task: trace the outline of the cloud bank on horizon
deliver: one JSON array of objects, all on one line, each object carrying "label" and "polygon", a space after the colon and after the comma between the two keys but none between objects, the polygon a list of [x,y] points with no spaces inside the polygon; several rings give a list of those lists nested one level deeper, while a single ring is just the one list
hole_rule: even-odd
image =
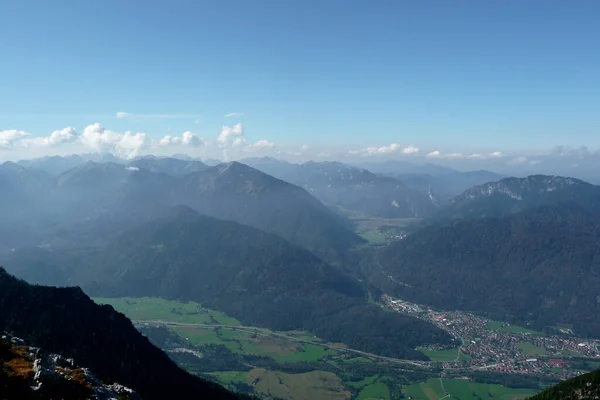
[{"label": "cloud bank on horizon", "polygon": [[[561,146],[535,153],[516,153],[510,154],[499,151],[473,153],[461,151],[443,151],[439,149],[422,149],[412,144],[393,143],[381,146],[371,146],[353,149],[342,146],[335,148],[326,148],[305,144],[298,146],[282,146],[266,139],[250,140],[242,123],[223,126],[213,137],[204,138],[189,129],[180,134],[169,133],[161,137],[151,137],[144,132],[118,131],[105,128],[99,123],[90,124],[80,132],[71,126],[56,130],[45,136],[35,136],[23,130],[14,129],[0,130],[0,161],[35,158],[46,156],[88,153],[109,154],[126,160],[145,155],[168,156],[183,154],[198,158],[216,158],[226,161],[255,156],[271,156],[292,161],[317,161],[334,160],[358,163],[389,160],[402,160],[426,163],[431,162],[470,169],[490,168],[498,171],[527,168],[550,171],[558,165],[574,170],[591,164],[600,167],[600,150],[593,151],[584,146],[577,149]],[[159,115],[121,113],[120,119],[135,118],[179,118],[185,114]],[[192,114],[184,118],[195,118]]]}]

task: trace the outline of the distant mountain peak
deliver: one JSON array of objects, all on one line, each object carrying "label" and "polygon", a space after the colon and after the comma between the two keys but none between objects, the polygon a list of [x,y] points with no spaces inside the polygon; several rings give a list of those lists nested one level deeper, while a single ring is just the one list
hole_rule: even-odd
[{"label": "distant mountain peak", "polygon": [[229,162],[220,164],[215,167],[221,175],[236,174],[240,174],[243,176],[244,173],[251,173],[263,176],[269,176],[262,172],[252,167],[237,161],[233,161]]},{"label": "distant mountain peak", "polygon": [[568,187],[575,185],[582,185],[593,186],[583,181],[574,178],[558,176],[538,175],[532,175],[524,178],[516,178],[514,177],[506,178],[496,182],[491,182],[481,185],[475,186],[456,198],[452,200],[452,204],[466,199],[474,199],[487,196],[498,195],[504,195],[516,200],[523,200],[524,196],[553,192]]},{"label": "distant mountain peak", "polygon": [[200,217],[201,215],[190,207],[186,205],[178,205],[171,208],[168,213],[168,217],[175,219],[179,219],[194,220]]},{"label": "distant mountain peak", "polygon": [[510,177],[472,187],[454,198],[432,219],[474,218],[500,216],[546,205],[563,205],[568,204],[577,205],[589,210],[600,210],[600,187],[591,184],[574,178],[552,175],[532,175],[524,178]]},{"label": "distant mountain peak", "polygon": [[0,170],[9,171],[20,171],[25,169],[25,168],[11,161],[7,161],[1,164],[0,165]]}]

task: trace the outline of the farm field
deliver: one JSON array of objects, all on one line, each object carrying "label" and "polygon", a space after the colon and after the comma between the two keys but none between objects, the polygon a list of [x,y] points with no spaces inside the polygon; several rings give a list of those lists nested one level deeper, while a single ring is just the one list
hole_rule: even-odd
[{"label": "farm field", "polygon": [[516,325],[507,325],[503,327],[504,323],[497,321],[492,321],[487,324],[488,329],[493,330],[509,333],[528,333],[538,335],[543,335],[543,333],[538,331],[533,330]]},{"label": "farm field", "polygon": [[383,245],[387,243],[386,237],[382,234],[374,230],[370,230],[365,232],[359,234],[359,235],[373,245]]},{"label": "farm field", "polygon": [[133,320],[140,320],[165,321],[181,323],[198,324],[209,324],[240,325],[240,322],[220,312],[203,308],[198,303],[192,302],[185,303],[157,298],[94,298],[95,302],[101,304],[109,304],[118,311],[124,314]]},{"label": "farm field", "polygon": [[[339,352],[314,344],[305,344],[278,337],[268,336],[269,330],[257,328],[256,333],[245,329],[205,327],[199,326],[176,326],[171,329],[196,346],[200,346],[212,344],[225,346],[234,353],[252,355],[270,356],[278,362],[306,362],[317,361],[327,356],[336,354]],[[187,324],[209,325],[216,324],[232,326],[241,326],[240,322],[220,312],[203,308],[197,303],[192,302],[184,303],[157,298],[95,298],[96,303],[109,304],[133,320],[146,321],[160,321]],[[295,338],[317,342],[321,340],[305,332],[299,331],[285,333]]]},{"label": "farm field", "polygon": [[364,387],[358,395],[356,399],[359,400],[381,400],[379,399],[390,400],[390,392],[388,387],[385,383],[381,382],[377,382]]},{"label": "farm field", "polygon": [[[171,334],[170,345],[161,348],[178,350],[182,347],[196,351],[200,354],[195,362],[193,358],[179,358],[180,365],[195,373],[214,379],[233,390],[250,391],[266,399],[323,399],[366,400],[398,398],[402,393],[415,399],[439,399],[445,395],[440,382],[449,383],[445,390],[457,398],[474,399],[473,393],[483,393],[482,398],[489,397],[509,400],[518,397],[523,393],[532,394],[536,391],[515,391],[499,385],[481,385],[464,380],[432,378],[425,382],[412,385],[410,380],[395,371],[399,365],[326,347],[327,343],[305,331],[274,332],[264,328],[243,326],[235,319],[216,311],[203,308],[200,304],[191,302],[184,303],[156,298],[120,298],[114,299],[96,298],[96,302],[110,305],[137,322],[138,329],[162,332],[158,337]],[[459,349],[434,350],[419,348],[434,361],[447,361],[456,359]],[[435,376],[421,370],[420,380]],[[216,354],[223,354],[228,361],[224,364],[219,364],[220,356]],[[168,352],[174,357],[180,357],[177,352]],[[219,365],[214,369],[205,369],[210,365]],[[460,358],[469,357],[461,354]]]},{"label": "farm field", "polygon": [[484,398],[507,400],[513,400],[525,398],[534,395],[536,391],[528,389],[513,389],[498,385],[478,383],[463,379],[438,379],[432,378],[425,382],[404,387],[403,391],[406,397],[415,400],[438,400],[448,395],[447,399],[470,400],[476,400]]},{"label": "farm field", "polygon": [[429,357],[433,361],[452,361],[456,359],[458,355],[458,348],[447,349],[441,350],[433,350],[425,348],[417,348],[417,350],[423,353]]},{"label": "farm field", "polygon": [[199,346],[211,344],[220,344],[225,346],[234,353],[248,355],[268,356],[281,363],[292,362],[310,362],[320,360],[327,356],[339,354],[338,352],[321,346],[308,343],[301,343],[292,341],[277,337],[273,337],[266,335],[257,335],[249,331],[235,330],[227,328],[209,328],[178,326],[171,329],[194,345]]},{"label": "farm field", "polygon": [[320,399],[343,400],[350,400],[352,394],[343,386],[342,381],[338,376],[332,373],[323,371],[315,371],[299,374],[291,374],[275,371],[268,371],[264,369],[254,369],[246,374],[247,383],[252,384],[257,393],[260,394],[287,400],[309,400]]},{"label": "farm field", "polygon": [[545,349],[538,347],[537,347],[533,344],[529,342],[519,342],[517,345],[518,348],[522,350],[524,354],[530,356],[534,356],[545,355],[546,353]]}]

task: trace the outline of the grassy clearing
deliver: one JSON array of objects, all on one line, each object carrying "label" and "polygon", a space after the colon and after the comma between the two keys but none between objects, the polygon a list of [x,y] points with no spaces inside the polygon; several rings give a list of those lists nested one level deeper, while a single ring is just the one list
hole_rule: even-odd
[{"label": "grassy clearing", "polygon": [[518,344],[517,342],[517,346],[525,355],[532,356],[545,355],[546,353],[545,349],[541,348],[542,347],[537,347],[533,344],[529,342],[519,342]]},{"label": "grassy clearing", "polygon": [[594,361],[587,361],[587,363],[593,371],[594,370],[600,369],[600,362]]},{"label": "grassy clearing", "polygon": [[[248,332],[227,328],[217,329],[198,327],[174,327],[173,330],[197,346],[212,344],[223,344],[232,351],[238,353],[271,356],[279,362],[317,361],[328,355],[334,355],[339,353],[321,346],[310,344],[302,344],[281,338],[261,335],[254,335]],[[157,298],[95,298],[96,303],[109,304],[118,311],[123,313],[133,320],[150,321],[150,320],[203,325],[218,324],[232,326],[239,326],[240,322],[220,312],[203,308],[197,303],[191,302],[185,303]],[[303,331],[293,331],[290,335],[304,340],[319,341],[319,339]]]},{"label": "grassy clearing", "polygon": [[372,384],[365,387],[357,396],[357,400],[378,400],[382,399],[389,400],[390,398],[390,392],[388,387],[385,383],[381,382],[377,382]]},{"label": "grassy clearing", "polygon": [[528,389],[513,389],[498,385],[477,383],[461,379],[442,379],[443,385],[443,389],[440,379],[431,379],[427,381],[416,385],[405,386],[403,390],[407,398],[410,397],[414,400],[437,400],[449,394],[453,399],[468,400],[477,400],[487,398],[491,399],[512,400],[525,398],[534,395],[536,391]]},{"label": "grassy clearing", "polygon": [[256,355],[272,357],[278,362],[282,363],[291,362],[308,362],[317,361],[327,356],[339,354],[336,350],[331,350],[321,346],[310,344],[303,344],[277,337],[255,335],[245,331],[222,328],[182,327],[172,327],[173,331],[180,335],[194,345],[199,346],[214,344],[220,344],[225,346],[235,353],[249,355]]},{"label": "grassy clearing", "polygon": [[343,400],[349,400],[352,394],[345,389],[340,378],[333,373],[322,371],[315,371],[299,374],[289,374],[281,372],[269,371],[262,369],[254,369],[246,374],[247,383],[253,385],[258,394],[277,398],[293,400],[309,400],[320,399]]},{"label": "grassy clearing", "polygon": [[124,314],[132,320],[157,320],[181,323],[198,324],[210,324],[241,325],[239,321],[224,314],[218,311],[202,308],[200,304],[193,302],[186,303],[158,298],[94,298],[94,301],[99,304],[109,304],[118,311]]},{"label": "grassy clearing", "polygon": [[580,357],[584,356],[580,353],[569,349],[564,349],[562,352],[562,353],[564,356],[575,357]]},{"label": "grassy clearing", "polygon": [[362,388],[368,385],[375,383],[375,381],[379,379],[381,377],[378,375],[373,375],[375,376],[371,376],[359,381],[349,381],[345,382],[346,386],[352,387],[358,389]]},{"label": "grassy clearing", "polygon": [[452,361],[456,359],[458,355],[458,348],[447,349],[443,350],[433,350],[425,348],[420,347],[416,349],[429,357],[433,361],[443,362],[446,361]]},{"label": "grassy clearing", "polygon": [[317,361],[329,355],[336,355],[337,351],[325,348],[321,346],[310,344],[304,344],[301,346],[301,350],[290,354],[283,354],[275,355],[274,358],[279,362],[308,362]]},{"label": "grassy clearing", "polygon": [[499,385],[495,385],[471,382],[467,380],[453,379],[443,379],[443,385],[447,392],[457,399],[466,400],[477,400],[483,398],[495,398],[505,400],[510,400],[529,397],[536,393],[536,391],[528,389],[512,389]]},{"label": "grassy clearing", "polygon": [[526,333],[538,335],[543,335],[543,333],[538,331],[533,330],[516,325],[509,325],[503,327],[504,323],[499,321],[490,321],[487,325],[487,329],[509,333]]},{"label": "grassy clearing", "polygon": [[201,346],[213,344],[226,346],[233,352],[240,353],[242,350],[239,342],[234,341],[226,341],[221,338],[216,329],[208,329],[193,327],[172,327],[173,331],[177,333],[195,346]]},{"label": "grassy clearing", "polygon": [[441,398],[445,395],[444,391],[441,387],[440,379],[430,379],[428,381],[404,387],[403,390],[404,393],[407,398],[411,398],[415,400],[437,400]]},{"label": "grassy clearing", "polygon": [[371,231],[364,232],[359,235],[364,238],[366,240],[371,244],[376,245],[382,245],[386,244],[387,241],[385,236],[373,230],[369,230]]},{"label": "grassy clearing", "polygon": [[222,384],[227,386],[241,382],[246,383],[247,381],[247,372],[241,371],[225,371],[221,372],[215,372],[207,374],[214,377],[219,380]]}]

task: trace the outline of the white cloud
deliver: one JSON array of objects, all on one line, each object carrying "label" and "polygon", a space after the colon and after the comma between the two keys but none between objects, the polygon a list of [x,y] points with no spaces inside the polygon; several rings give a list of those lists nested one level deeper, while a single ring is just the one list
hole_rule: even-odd
[{"label": "white cloud", "polygon": [[60,130],[56,130],[52,132],[49,136],[45,137],[37,137],[29,139],[24,139],[22,144],[26,147],[31,147],[38,146],[47,147],[56,146],[65,143],[69,143],[75,141],[77,138],[77,133],[74,128],[70,127],[65,128]]},{"label": "white cloud", "polygon": [[247,139],[243,136],[239,137],[237,137],[232,143],[232,147],[240,147],[246,144],[247,143]]},{"label": "white cloud", "polygon": [[249,146],[255,149],[267,149],[274,148],[276,144],[267,140],[260,140],[255,143]]},{"label": "white cloud", "polygon": [[405,148],[404,148],[402,152],[405,154],[418,154],[420,150],[420,149],[414,146],[411,145]]},{"label": "white cloud", "polygon": [[80,137],[80,141],[84,146],[100,153],[109,153],[119,157],[129,159],[137,156],[141,150],[147,146],[147,138],[145,133],[137,133],[133,134],[128,131],[123,133],[104,129],[99,123],[95,123],[86,127]]},{"label": "white cloud", "polygon": [[190,131],[185,131],[181,136],[177,136],[167,135],[162,138],[158,141],[158,146],[163,146],[180,145],[192,147],[200,147],[205,144],[203,139],[194,133]]},{"label": "white cloud", "polygon": [[217,142],[224,146],[228,145],[232,142],[236,145],[246,143],[243,126],[240,122],[232,126],[223,125],[220,133],[217,138]]},{"label": "white cloud", "polygon": [[176,137],[174,137],[170,135],[167,135],[165,136],[159,140],[158,144],[161,146],[168,146],[174,144],[180,144],[181,142],[181,138],[174,136]]},{"label": "white cloud", "polygon": [[[496,151],[498,152],[493,152],[489,154],[475,153],[474,153],[467,156],[465,157],[469,159],[480,160],[486,160],[495,158],[499,158],[503,157],[503,153]],[[453,153],[456,154],[461,154],[459,153]]]},{"label": "white cloud", "polygon": [[305,144],[300,147],[300,152],[305,152],[310,150],[311,148],[311,147]]},{"label": "white cloud", "polygon": [[127,166],[125,169],[129,171],[139,171],[139,167],[131,166]]},{"label": "white cloud", "polygon": [[437,150],[429,152],[426,156],[426,158],[447,159],[460,159],[465,157],[464,154],[460,153],[452,153],[444,154]]},{"label": "white cloud", "polygon": [[182,144],[187,146],[198,147],[203,145],[203,140],[194,133],[190,131],[187,131],[183,133],[182,138]]},{"label": "white cloud", "polygon": [[25,137],[30,136],[28,132],[17,130],[11,129],[13,130],[8,130],[0,131],[0,148],[11,148],[15,142],[19,141]]},{"label": "white cloud", "polygon": [[244,113],[240,112],[231,112],[233,113],[229,113],[223,116],[226,118],[235,117],[240,117],[244,115]]},{"label": "white cloud", "polygon": [[140,114],[130,113],[121,111],[116,113],[116,118],[121,119],[190,119],[199,118],[199,115],[195,114]]},{"label": "white cloud", "polygon": [[485,155],[478,153],[473,153],[475,154],[468,155],[467,158],[472,159],[482,160],[486,158]]},{"label": "white cloud", "polygon": [[355,155],[370,156],[377,155],[394,153],[400,149],[400,144],[394,143],[388,146],[376,147],[369,147],[357,150],[352,150],[348,151],[348,155]]},{"label": "white cloud", "polygon": [[464,158],[464,155],[461,153],[451,153],[444,155],[444,158],[453,159],[457,159]]}]

